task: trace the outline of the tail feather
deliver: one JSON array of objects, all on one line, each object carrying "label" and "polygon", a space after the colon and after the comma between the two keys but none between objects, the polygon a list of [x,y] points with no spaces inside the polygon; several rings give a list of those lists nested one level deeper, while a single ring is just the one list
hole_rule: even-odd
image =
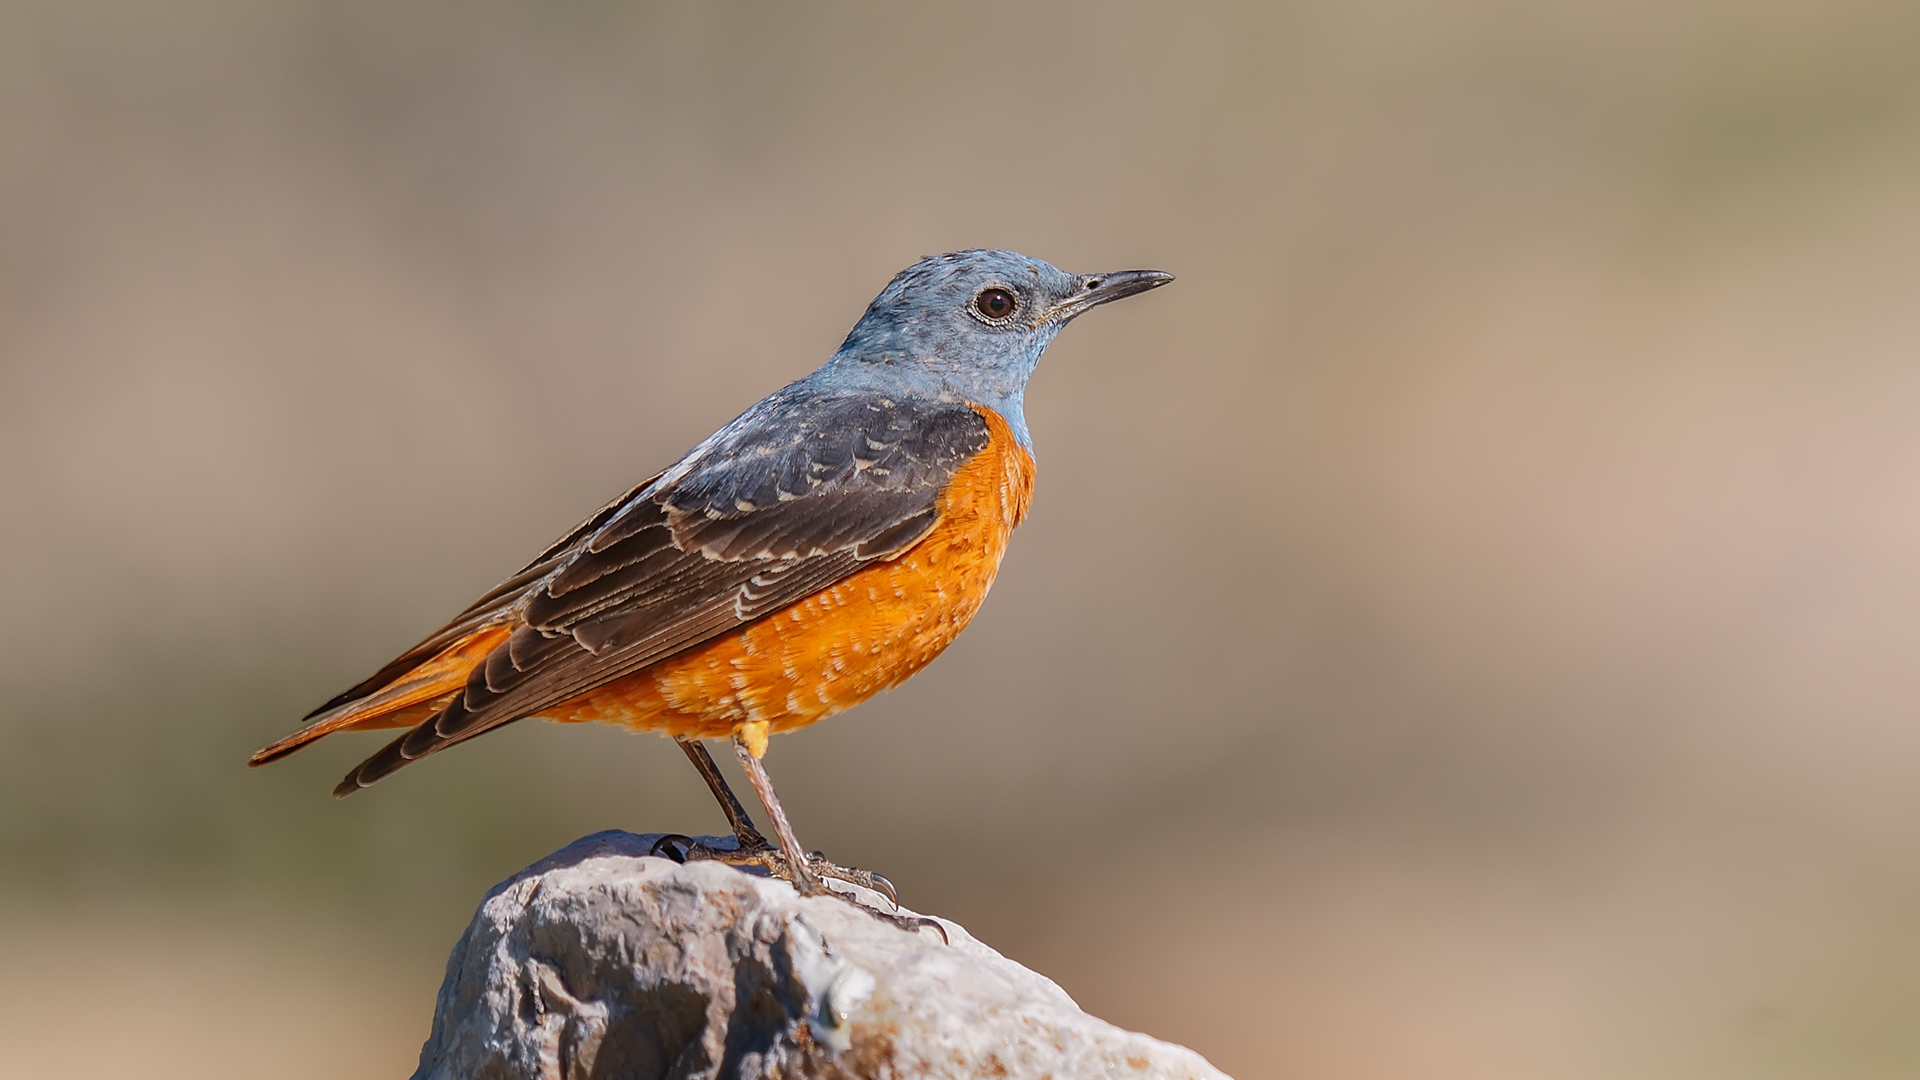
[{"label": "tail feather", "polygon": [[310,724],[255,752],[249,759],[249,766],[260,766],[281,758],[322,737],[343,730],[371,730],[412,726],[439,713],[465,685],[470,671],[511,633],[508,626],[493,626],[468,635],[374,691],[339,704],[318,714]]},{"label": "tail feather", "polygon": [[417,760],[512,722],[518,718],[494,718],[489,722],[471,725],[451,734],[443,733],[443,726],[450,716],[458,716],[464,713],[461,696],[455,696],[438,712],[391,742],[354,768],[332,791],[335,798],[344,798],[375,783]]}]

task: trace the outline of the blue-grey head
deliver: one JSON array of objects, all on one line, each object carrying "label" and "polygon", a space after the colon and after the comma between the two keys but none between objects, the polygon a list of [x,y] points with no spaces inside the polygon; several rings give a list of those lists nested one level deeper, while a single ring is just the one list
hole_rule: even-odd
[{"label": "blue-grey head", "polygon": [[1173,275],[1151,269],[1072,275],[1041,261],[1008,251],[981,249],[928,257],[901,272],[880,292],[821,373],[843,383],[932,394],[991,407],[1005,417],[1023,446],[1030,442],[1022,410],[1022,392],[1044,349],[1068,322],[1094,307],[1172,282]]}]

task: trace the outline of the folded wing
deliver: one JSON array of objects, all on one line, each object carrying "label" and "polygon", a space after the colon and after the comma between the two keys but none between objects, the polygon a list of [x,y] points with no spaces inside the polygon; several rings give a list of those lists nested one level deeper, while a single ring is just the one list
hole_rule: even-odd
[{"label": "folded wing", "polygon": [[934,527],[942,488],[960,466],[989,445],[987,422],[968,405],[857,396],[824,398],[785,392],[771,397],[699,446],[676,467],[603,510],[419,647],[325,708],[337,711],[379,696],[477,633],[502,634],[436,713],[357,767],[335,790],[347,795],[430,753],[551,708],[808,597],[871,563],[901,554]]}]

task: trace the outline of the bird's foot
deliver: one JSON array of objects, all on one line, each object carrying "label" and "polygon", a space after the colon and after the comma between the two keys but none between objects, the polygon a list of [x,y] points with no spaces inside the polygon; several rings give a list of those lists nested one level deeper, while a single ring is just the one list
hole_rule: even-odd
[{"label": "bird's foot", "polygon": [[[849,903],[877,919],[910,932],[929,927],[939,932],[944,942],[951,944],[944,927],[935,919],[899,913],[897,890],[887,878],[871,871],[834,864],[818,850],[807,855],[807,873],[796,878],[783,851],[757,834],[735,837],[735,847],[712,846],[681,834],[662,835],[649,852],[678,862],[715,861],[738,867],[757,867],[774,877],[789,882],[803,895],[825,893]],[[852,892],[824,886],[825,879],[843,882],[883,895],[895,910],[890,912],[871,905]]]},{"label": "bird's foot", "polygon": [[[737,837],[733,847],[721,847],[704,844],[686,835],[668,834],[657,839],[650,852],[682,863],[693,861],[718,861],[729,865],[759,867],[770,875],[794,884],[803,893],[811,892],[808,886],[815,883],[798,883],[789,869],[785,853],[759,836]],[[807,861],[807,868],[817,878],[842,881],[882,894],[893,906],[898,907],[897,890],[885,876],[861,869],[840,866],[831,862],[820,852],[812,852]]]}]

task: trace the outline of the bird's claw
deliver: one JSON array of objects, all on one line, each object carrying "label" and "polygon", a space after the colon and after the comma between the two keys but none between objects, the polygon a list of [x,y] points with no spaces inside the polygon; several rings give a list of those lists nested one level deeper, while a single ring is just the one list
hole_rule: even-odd
[{"label": "bird's claw", "polygon": [[[770,875],[793,884],[804,894],[810,891],[794,879],[783,852],[759,836],[736,837],[736,847],[712,847],[684,834],[663,834],[654,841],[648,854],[667,858],[681,864],[697,861],[715,861],[738,867],[752,866],[761,868]],[[883,875],[857,868],[841,866],[832,862],[820,851],[809,853],[806,864],[816,881],[833,880],[863,888],[884,896],[894,911],[884,911],[864,903],[856,894],[819,885],[820,891],[840,899],[895,927],[910,931],[931,927],[940,933],[943,942],[950,944],[950,939],[943,925],[934,919],[900,914],[897,888]]]},{"label": "bird's claw", "polygon": [[884,895],[894,909],[899,909],[898,891],[890,880],[880,874],[856,868],[842,867],[829,861],[822,851],[809,852],[808,861],[809,867],[818,877],[843,881]]},{"label": "bird's claw", "polygon": [[860,908],[874,918],[900,929],[916,934],[920,929],[931,928],[938,932],[944,944],[951,946],[951,941],[944,925],[937,920],[929,917],[883,912],[866,905],[851,896],[835,893],[855,906]]},{"label": "bird's claw", "polygon": [[[688,859],[690,851],[700,846],[693,838],[682,834],[662,834],[655,841],[648,851],[649,856],[665,857],[678,864],[684,864]],[[684,847],[686,851],[676,850],[676,845]]]}]

